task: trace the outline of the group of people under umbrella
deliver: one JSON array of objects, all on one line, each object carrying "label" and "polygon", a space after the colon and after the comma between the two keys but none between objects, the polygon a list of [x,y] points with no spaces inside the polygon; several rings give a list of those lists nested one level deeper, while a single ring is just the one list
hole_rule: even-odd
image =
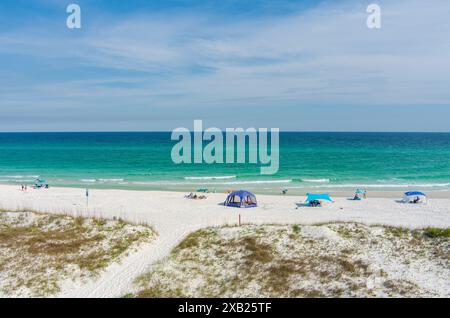
[{"label": "group of people under umbrella", "polygon": [[[242,208],[251,208],[257,206],[257,202],[255,194],[251,192],[244,190],[238,190],[230,193],[224,203],[225,206],[235,207]],[[307,193],[305,203],[312,207],[316,207],[321,206],[325,202],[334,202],[328,193],[324,193],[318,194]],[[410,191],[404,193],[403,202],[408,203],[427,203],[427,196],[423,192],[417,191]],[[364,189],[358,189],[355,191],[355,195],[352,200],[361,200],[367,198],[367,191]]]}]

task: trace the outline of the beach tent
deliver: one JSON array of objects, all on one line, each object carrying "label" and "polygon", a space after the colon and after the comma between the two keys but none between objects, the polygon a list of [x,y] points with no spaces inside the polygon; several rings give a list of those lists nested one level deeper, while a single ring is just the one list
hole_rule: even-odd
[{"label": "beach tent", "polygon": [[237,207],[242,208],[247,208],[256,207],[257,205],[256,196],[252,193],[248,191],[242,190],[241,190],[230,193],[224,203],[225,206]]},{"label": "beach tent", "polygon": [[313,194],[307,193],[307,197],[305,202],[308,202],[306,203],[313,201],[319,201],[326,200],[324,201],[334,202],[330,197],[328,193],[318,194]]},{"label": "beach tent", "polygon": [[404,195],[403,201],[407,203],[427,203],[427,196],[423,192],[417,191],[411,191],[409,192],[405,192]]},{"label": "beach tent", "polygon": [[367,192],[365,189],[356,189],[355,193],[354,200],[360,200],[364,198],[365,200]]},{"label": "beach tent", "polygon": [[40,177],[38,177],[35,181],[35,187],[38,188],[48,188],[48,184],[45,179],[44,179]]}]

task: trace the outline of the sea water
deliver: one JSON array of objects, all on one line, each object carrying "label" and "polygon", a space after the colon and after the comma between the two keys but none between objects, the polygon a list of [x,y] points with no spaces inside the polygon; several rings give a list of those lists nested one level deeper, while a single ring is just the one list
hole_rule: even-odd
[{"label": "sea water", "polygon": [[278,193],[283,189],[288,189],[288,193],[295,192],[342,190],[351,190],[357,187],[380,190],[406,190],[413,189],[450,191],[450,133],[353,133],[331,132],[280,132],[279,169],[275,175],[261,175],[259,164],[174,164],[171,158],[171,150],[176,142],[170,139],[170,132],[105,132],[101,133],[0,133],[0,183],[13,184],[31,184],[37,176],[44,177],[51,186],[63,186],[78,187],[193,191],[199,188],[220,191],[243,188],[264,193]]}]

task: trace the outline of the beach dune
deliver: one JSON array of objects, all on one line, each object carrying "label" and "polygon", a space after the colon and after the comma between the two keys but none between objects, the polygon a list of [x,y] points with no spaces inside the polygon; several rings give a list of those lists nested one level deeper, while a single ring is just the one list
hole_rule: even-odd
[{"label": "beach dune", "polygon": [[177,192],[110,190],[91,189],[87,200],[85,189],[73,188],[53,188],[42,190],[29,189],[21,192],[20,187],[9,185],[0,185],[0,208],[4,210],[26,210],[91,217],[119,218],[132,222],[150,225],[158,234],[158,238],[151,243],[143,246],[139,251],[128,256],[119,264],[112,264],[97,280],[82,283],[68,282],[64,283],[60,297],[118,297],[129,291],[135,278],[148,269],[153,263],[169,254],[172,249],[192,231],[211,226],[237,225],[240,215],[241,223],[260,224],[313,224],[338,221],[358,222],[371,225],[378,224],[412,228],[439,227],[450,227],[450,199],[446,198],[431,199],[427,205],[415,205],[401,203],[393,198],[373,198],[354,202],[345,197],[335,197],[335,203],[329,204],[321,208],[310,208],[302,205],[303,197],[291,196],[257,195],[259,207],[252,209],[239,209],[226,207],[221,204],[227,196],[221,193],[208,194],[207,200],[185,200],[183,193]]}]

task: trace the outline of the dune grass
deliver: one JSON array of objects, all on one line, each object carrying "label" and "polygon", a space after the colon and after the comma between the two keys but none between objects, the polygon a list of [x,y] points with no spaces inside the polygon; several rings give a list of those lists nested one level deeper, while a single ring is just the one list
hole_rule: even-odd
[{"label": "dune grass", "polygon": [[53,295],[60,291],[60,282],[65,279],[85,279],[96,275],[103,269],[127,253],[131,248],[139,243],[151,240],[155,233],[149,227],[132,225],[121,220],[89,219],[77,217],[30,212],[0,212],[0,284],[1,292],[7,296],[46,296]]},{"label": "dune grass", "polygon": [[450,236],[450,228],[443,229],[439,228],[427,228],[424,230],[424,234],[426,237],[433,238],[449,238]]},{"label": "dune grass", "polygon": [[428,266],[436,266],[436,277],[447,277],[450,272],[448,253],[449,239],[445,234],[447,230],[408,230],[401,228],[376,226],[372,227],[354,223],[331,223],[314,226],[264,226],[248,225],[240,227],[208,228],[191,234],[175,248],[168,258],[157,263],[151,270],[136,280],[137,293],[126,295],[137,297],[398,297],[437,296],[437,291],[428,290],[419,285],[422,281],[414,281],[415,273],[408,275],[401,272],[404,267],[419,271]]}]

